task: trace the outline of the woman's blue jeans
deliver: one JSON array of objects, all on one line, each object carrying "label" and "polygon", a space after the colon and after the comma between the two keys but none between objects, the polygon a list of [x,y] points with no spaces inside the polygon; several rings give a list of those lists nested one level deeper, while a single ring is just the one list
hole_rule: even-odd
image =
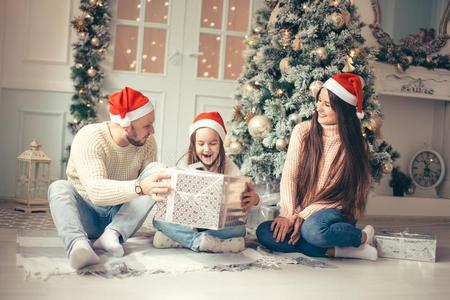
[{"label": "woman's blue jeans", "polygon": [[221,239],[227,239],[237,237],[241,237],[245,236],[246,230],[244,225],[237,226],[216,230],[206,230],[196,229],[182,225],[165,222],[153,219],[153,225],[156,229],[160,231],[173,240],[177,242],[182,246],[190,249],[194,251],[198,252],[199,250],[200,239],[201,235],[205,234]]},{"label": "woman's blue jeans", "polygon": [[312,215],[302,223],[300,240],[294,245],[288,245],[292,233],[287,234],[284,241],[277,243],[273,236],[271,229],[272,221],[268,221],[261,224],[257,227],[256,233],[258,240],[262,245],[271,250],[281,252],[299,252],[309,256],[318,257],[325,257],[327,248],[340,247],[347,247],[351,246],[356,247],[360,246],[361,242],[362,231],[353,224],[346,221],[342,215],[340,209],[322,209]]}]

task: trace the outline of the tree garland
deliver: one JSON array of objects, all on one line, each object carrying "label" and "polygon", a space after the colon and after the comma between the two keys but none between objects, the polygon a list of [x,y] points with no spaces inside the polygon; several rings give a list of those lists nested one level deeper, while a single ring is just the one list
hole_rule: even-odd
[{"label": "tree garland", "polygon": [[72,103],[70,107],[70,112],[73,116],[73,122],[69,122],[68,126],[75,135],[83,126],[97,121],[97,111],[96,107],[97,103],[102,103],[108,96],[100,91],[104,78],[104,74],[100,67],[100,63],[104,58],[106,52],[109,46],[111,37],[110,31],[110,25],[111,17],[109,0],[81,0],[79,7],[83,14],[76,17],[71,22],[77,32],[78,40],[72,44],[74,52],[74,63],[71,69],[71,78],[74,83],[75,92],[72,98]]}]

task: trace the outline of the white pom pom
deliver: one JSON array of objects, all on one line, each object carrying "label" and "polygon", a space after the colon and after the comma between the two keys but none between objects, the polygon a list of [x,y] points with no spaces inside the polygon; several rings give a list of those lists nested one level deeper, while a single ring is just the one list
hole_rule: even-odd
[{"label": "white pom pom", "polygon": [[120,126],[123,127],[127,127],[131,125],[130,118],[129,120],[128,116],[124,116],[126,117],[120,120]]},{"label": "white pom pom", "polygon": [[358,112],[356,113],[358,118],[358,119],[362,120],[364,117],[364,112]]}]

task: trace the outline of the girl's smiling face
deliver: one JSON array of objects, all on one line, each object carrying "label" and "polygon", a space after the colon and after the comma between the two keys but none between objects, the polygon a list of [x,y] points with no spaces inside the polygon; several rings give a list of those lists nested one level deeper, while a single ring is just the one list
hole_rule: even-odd
[{"label": "girl's smiling face", "polygon": [[196,133],[195,140],[196,140],[195,147],[195,151],[198,157],[205,166],[208,167],[212,166],[215,162],[219,154],[220,150],[221,143],[220,142],[220,138],[216,131],[210,128],[203,127],[205,128],[200,128],[196,130],[195,135]]},{"label": "girl's smiling face", "polygon": [[333,109],[331,105],[329,96],[328,91],[326,88],[322,88],[320,91],[318,99],[316,103],[316,109],[318,113],[318,122],[322,125],[336,125],[337,123],[337,114],[335,110]]}]

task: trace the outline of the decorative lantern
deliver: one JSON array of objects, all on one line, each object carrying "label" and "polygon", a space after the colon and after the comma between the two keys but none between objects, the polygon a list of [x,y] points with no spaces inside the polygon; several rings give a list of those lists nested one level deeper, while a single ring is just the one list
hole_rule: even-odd
[{"label": "decorative lantern", "polygon": [[16,202],[18,202],[17,210],[29,213],[37,211],[49,211],[49,208],[47,198],[47,193],[50,182],[50,170],[51,160],[44,152],[40,150],[41,144],[34,138],[30,145],[30,149],[25,151],[17,157],[16,197]]}]

